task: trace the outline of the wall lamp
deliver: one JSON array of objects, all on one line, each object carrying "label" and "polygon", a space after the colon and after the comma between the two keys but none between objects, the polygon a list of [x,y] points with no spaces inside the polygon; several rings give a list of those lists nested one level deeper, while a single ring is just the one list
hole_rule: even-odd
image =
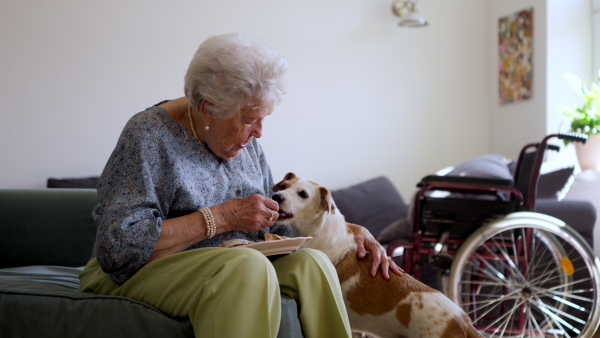
[{"label": "wall lamp", "polygon": [[399,25],[403,27],[424,27],[428,25],[428,23],[422,15],[417,12],[416,8],[416,4],[419,0],[395,0],[392,5],[392,10],[394,14],[400,18]]}]

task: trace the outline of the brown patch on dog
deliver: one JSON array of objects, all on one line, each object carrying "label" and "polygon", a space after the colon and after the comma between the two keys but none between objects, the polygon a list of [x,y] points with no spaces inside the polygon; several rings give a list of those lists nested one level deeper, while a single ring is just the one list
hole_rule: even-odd
[{"label": "brown patch on dog", "polygon": [[406,328],[408,328],[410,324],[411,318],[412,305],[410,304],[402,304],[400,305],[399,305],[396,311],[396,317],[402,325]]},{"label": "brown patch on dog", "polygon": [[455,338],[459,337],[474,338],[480,338],[481,336],[477,330],[473,327],[470,320],[466,314],[461,317],[456,317],[449,320],[445,330],[442,335],[442,337]]},{"label": "brown patch on dog", "polygon": [[[343,260],[337,263],[335,267],[341,284],[353,277],[358,276],[358,283],[345,293],[345,298],[349,307],[358,314],[363,314],[380,315],[393,310],[400,302],[414,292],[420,293],[425,292],[438,292],[438,291],[418,282],[413,278],[405,274],[401,276],[390,273],[390,280],[384,280],[379,271],[377,277],[370,277],[370,270],[372,262],[369,256],[361,260],[357,259],[357,254],[354,249],[346,255]],[[385,293],[380,291],[385,289]]]},{"label": "brown patch on dog", "polygon": [[286,183],[279,183],[275,185],[274,186],[272,189],[273,192],[276,192],[287,189],[290,186]]},{"label": "brown patch on dog", "polygon": [[293,185],[297,178],[295,174],[291,172],[287,173],[289,174],[286,174],[283,180],[275,184],[272,189],[273,192],[277,192],[288,188],[292,185]]},{"label": "brown patch on dog", "polygon": [[320,205],[322,209],[328,212],[333,214],[335,213],[335,209],[331,195],[330,191],[327,189],[323,187],[319,187],[320,195],[321,193],[321,198]]}]

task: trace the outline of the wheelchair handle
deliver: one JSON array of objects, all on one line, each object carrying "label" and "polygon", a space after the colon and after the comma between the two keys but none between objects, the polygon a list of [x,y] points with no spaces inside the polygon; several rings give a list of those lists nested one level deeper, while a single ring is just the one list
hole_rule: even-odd
[{"label": "wheelchair handle", "polygon": [[529,183],[527,198],[525,202],[526,206],[526,210],[530,211],[534,211],[535,202],[537,186],[540,173],[541,166],[544,156],[545,150],[550,148],[550,145],[548,145],[548,140],[552,138],[556,137],[560,139],[575,142],[580,142],[585,143],[588,137],[586,134],[573,132],[568,132],[564,133],[559,133],[547,135],[540,143],[538,147],[538,152],[535,161],[533,172],[531,176],[531,180]]},{"label": "wheelchair handle", "polygon": [[588,135],[582,133],[572,132],[567,132],[565,133],[560,133],[556,135],[559,139],[574,142],[581,142],[585,144],[588,138]]}]

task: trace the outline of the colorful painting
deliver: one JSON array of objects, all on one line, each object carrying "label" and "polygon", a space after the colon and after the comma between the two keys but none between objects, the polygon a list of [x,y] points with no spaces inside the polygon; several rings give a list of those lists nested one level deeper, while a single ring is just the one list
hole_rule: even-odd
[{"label": "colorful painting", "polygon": [[531,98],[532,88],[532,47],[533,25],[533,8],[529,8],[507,17],[500,18],[499,23],[499,98],[500,105],[517,102]]}]

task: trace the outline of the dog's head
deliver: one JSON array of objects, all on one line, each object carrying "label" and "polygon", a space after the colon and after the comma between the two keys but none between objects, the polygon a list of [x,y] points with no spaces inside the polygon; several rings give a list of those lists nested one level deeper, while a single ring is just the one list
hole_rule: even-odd
[{"label": "dog's head", "polygon": [[278,223],[289,224],[293,223],[298,224],[305,224],[312,223],[316,218],[320,217],[325,213],[333,214],[337,211],[329,190],[311,181],[297,177],[294,173],[288,173],[281,182],[277,183],[272,189],[275,193],[272,198],[279,203],[279,216]]}]

